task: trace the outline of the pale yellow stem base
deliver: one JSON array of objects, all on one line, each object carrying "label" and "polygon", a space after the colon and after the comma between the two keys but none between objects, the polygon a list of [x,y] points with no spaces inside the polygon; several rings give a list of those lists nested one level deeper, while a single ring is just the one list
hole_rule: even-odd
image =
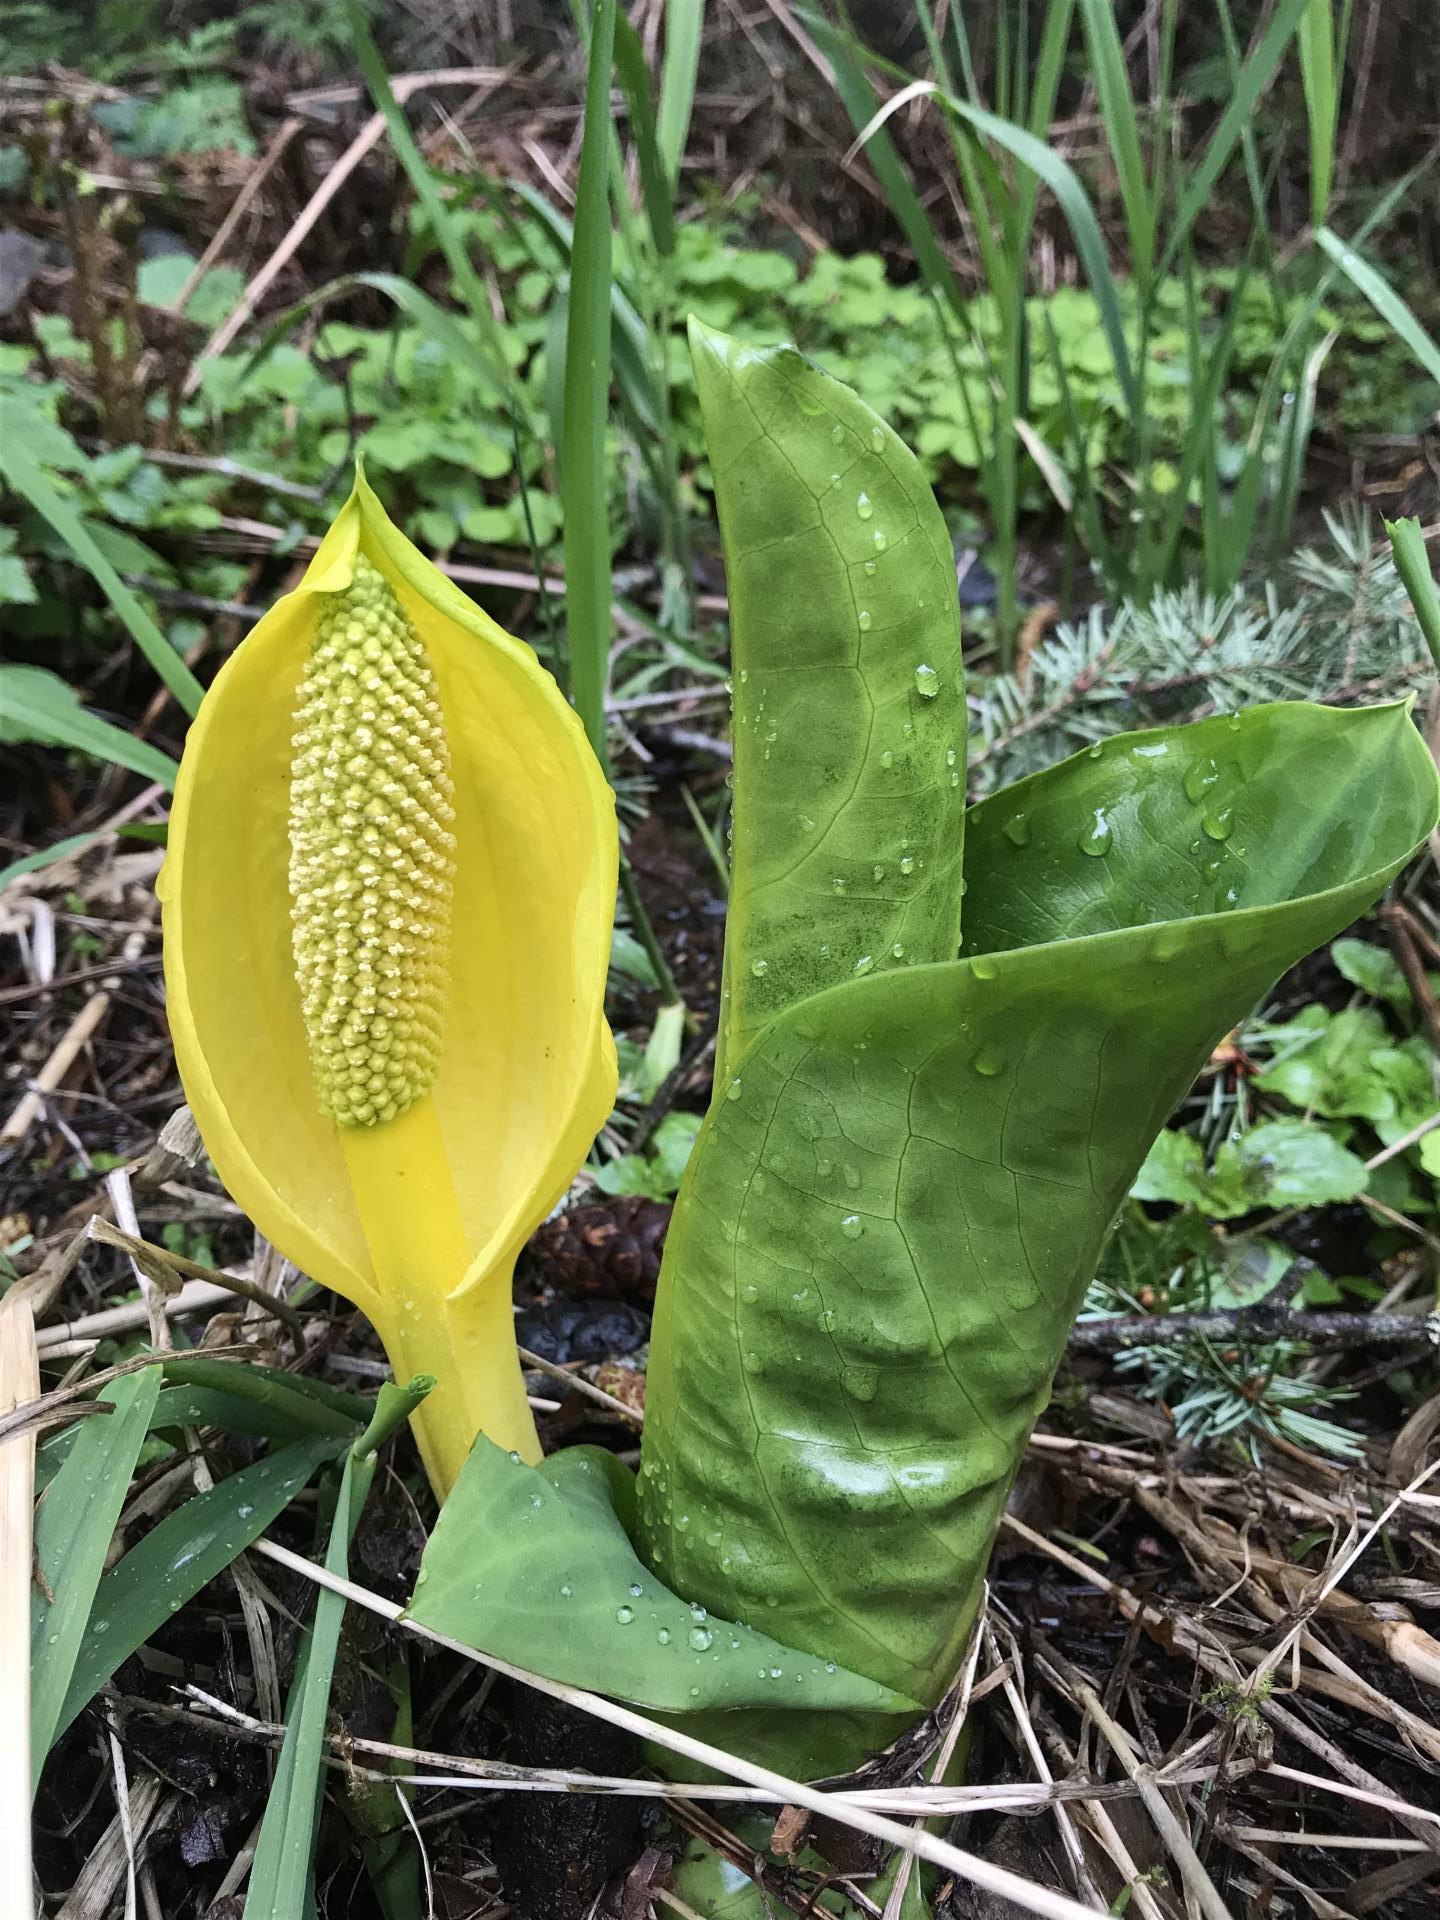
[{"label": "pale yellow stem base", "polygon": [[377,1282],[376,1324],[397,1380],[403,1384],[416,1373],[432,1374],[438,1383],[411,1419],[427,1474],[441,1501],[451,1490],[478,1432],[534,1464],[542,1455],[525,1392],[515,1340],[509,1266],[491,1273],[463,1295],[453,1298],[471,1259],[434,1100],[426,1096],[395,1119],[373,1127],[340,1129],[342,1145]]}]

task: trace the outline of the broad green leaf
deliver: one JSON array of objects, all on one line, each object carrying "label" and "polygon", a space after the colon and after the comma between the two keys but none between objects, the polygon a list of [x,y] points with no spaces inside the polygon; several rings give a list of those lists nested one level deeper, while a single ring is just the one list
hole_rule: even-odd
[{"label": "broad green leaf", "polygon": [[[810,1707],[914,1712],[914,1704],[888,1687],[844,1670],[831,1656],[796,1652],[748,1625],[710,1614],[674,1593],[638,1560],[627,1531],[634,1509],[634,1479],[613,1455],[594,1447],[570,1447],[533,1468],[481,1435],[443,1509],[426,1550],[409,1613],[418,1623],[555,1680],[588,1686],[662,1713],[710,1709]],[[715,1546],[719,1539],[709,1515],[675,1512],[682,1535],[693,1524]],[[767,1614],[763,1597],[754,1611]]]},{"label": "broad green leaf", "polygon": [[133,1546],[99,1582],[55,1731],[63,1731],[118,1668],[205,1585],[219,1574],[275,1520],[325,1460],[334,1457],[337,1443],[330,1436],[313,1436],[271,1453],[182,1503]]},{"label": "broad green leaf", "polygon": [[965,715],[952,549],[948,531],[913,454],[861,401],[790,348],[752,349],[691,323],[696,372],[721,518],[734,633],[735,788],[753,797],[734,822],[725,999],[717,1084],[733,1072],[761,1027],[784,1008],[852,976],[953,956],[959,941]]},{"label": "broad green leaf", "polygon": [[[249,1920],[304,1920],[313,1909],[314,1848],[321,1808],[324,1746],[331,1690],[346,1602],[341,1595],[323,1586],[317,1593],[314,1620],[298,1661],[287,1707],[285,1735],[260,1830],[244,1908]],[[405,1389],[388,1382],[380,1390],[371,1422],[347,1450],[324,1563],[329,1572],[345,1579],[349,1574],[349,1549],[376,1471],[379,1447],[415,1410],[435,1383],[429,1376],[417,1376]]]},{"label": "broad green leaf", "polygon": [[[731,1056],[688,1168],[667,1245],[651,1355],[638,1537],[643,1558],[673,1590],[731,1617],[762,1616],[785,1639],[923,1699],[935,1699],[957,1667],[1008,1488],[1109,1225],[1167,1116],[1215,1045],[1296,957],[1339,933],[1374,900],[1436,821],[1437,773],[1404,705],[1350,713],[1290,704],[1117,739],[1016,785],[973,809],[966,824],[966,958],[902,939],[896,965],[833,985],[818,972],[777,981],[769,1005],[755,1000],[752,971],[801,926],[813,956],[832,934],[850,938],[840,896],[794,895],[794,813],[828,791],[812,742],[829,739],[857,672],[847,649],[819,645],[847,605],[831,587],[839,536],[811,502],[824,495],[834,411],[787,406],[798,372],[784,356],[730,351],[739,375],[717,391],[701,338],[701,383],[712,440],[731,587],[737,695],[736,902],[727,943],[727,984],[750,1036]],[[792,1766],[839,1768],[875,1742],[876,1731],[745,1719],[739,1737]],[[868,832],[882,870],[895,849],[874,827],[876,723],[835,758],[852,766],[842,820]],[[808,702],[779,717],[783,749],[769,761],[745,741],[778,710],[757,700],[809,662]],[[951,770],[944,733],[915,734],[905,791],[944,799]],[[769,822],[782,851],[778,927],[764,923],[748,898]],[[911,570],[898,582],[887,627],[930,618],[928,576]],[[877,882],[857,932],[886,910],[886,889]],[[875,622],[853,657],[868,673]],[[748,572],[752,547],[770,567]]]},{"label": "broad green leaf", "polygon": [[179,766],[171,756],[83,707],[75,690],[55,673],[41,667],[0,663],[0,740],[11,742],[31,741],[76,750],[95,760],[105,761],[129,769],[173,792]]},{"label": "broad green leaf", "polygon": [[49,1485],[36,1513],[33,1543],[38,1580],[31,1607],[31,1705],[30,1738],[32,1795],[47,1753],[65,1722],[62,1711],[77,1663],[98,1584],[161,1383],[161,1368],[156,1364],[115,1380],[100,1391],[99,1400],[113,1411],[86,1417],[67,1457]]}]

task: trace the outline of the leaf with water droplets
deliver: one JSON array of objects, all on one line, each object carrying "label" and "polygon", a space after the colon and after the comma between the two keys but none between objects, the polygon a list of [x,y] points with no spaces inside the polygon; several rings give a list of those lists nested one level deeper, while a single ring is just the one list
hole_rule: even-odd
[{"label": "leaf with water droplets", "polygon": [[[736,790],[727,948],[730,996],[721,1027],[719,1073],[733,1072],[761,1026],[786,1006],[846,978],[860,955],[878,975],[896,965],[895,942],[915,965],[950,958],[958,948],[960,863],[965,795],[955,756],[966,731],[953,551],[945,523],[912,453],[855,395],[788,348],[755,350],[692,324],[692,349],[714,476],[732,613]],[[893,866],[891,851],[905,844],[925,863],[927,885],[881,902],[867,888],[872,868]],[[784,743],[767,758],[757,726],[761,698]],[[802,812],[817,823],[802,837],[794,824]],[[769,962],[762,976],[751,967],[756,954]]]},{"label": "leaf with water droplets", "polygon": [[[967,960],[873,972],[817,996],[769,1025],[746,1054],[744,1112],[720,1103],[705,1125],[670,1229],[651,1349],[644,1459],[663,1464],[673,1504],[727,1515],[728,1565],[687,1546],[642,1482],[640,1539],[657,1573],[717,1611],[752,1617],[772,1598],[778,1632],[899,1688],[935,1698],[954,1674],[1012,1476],[1107,1230],[1158,1130],[1216,1043],[1300,953],[1338,933],[1376,897],[1436,819],[1436,771],[1404,707],[1349,712],[1294,705],[1135,738],[1168,751],[1081,754],[973,808],[967,828]],[[1243,1150],[1248,1190],[1354,1189],[1355,1164],[1295,1167],[1288,1140],[1258,1128]],[[872,1737],[817,1728],[795,1713],[764,1731],[775,1764],[845,1766]],[[1221,770],[1203,803],[1234,808],[1234,832],[1223,845],[1201,833],[1184,771],[1213,760]],[[797,1368],[792,1300],[801,1278],[814,1299],[818,1336]],[[778,1145],[790,1162],[784,1181],[758,1182]],[[1197,834],[1218,872],[1202,880],[1188,846]],[[745,1237],[729,1241],[713,1223],[738,1207]]]},{"label": "leaf with water droplets", "polygon": [[[771,1669],[791,1683],[801,1676],[811,1705],[890,1714],[915,1710],[908,1697],[686,1600],[640,1562],[630,1541],[635,1501],[634,1477],[607,1450],[572,1446],[532,1468],[480,1437],[427,1545],[409,1615],[422,1625],[554,1680],[584,1686],[659,1712],[747,1708],[771,1701]],[[695,1537],[713,1507],[686,1509],[669,1502],[678,1539],[697,1555],[707,1550]],[[485,1580],[475,1587],[476,1540],[484,1540]],[[543,1517],[527,1522],[535,1492],[544,1496]],[[723,1514],[720,1538],[743,1550]]]}]

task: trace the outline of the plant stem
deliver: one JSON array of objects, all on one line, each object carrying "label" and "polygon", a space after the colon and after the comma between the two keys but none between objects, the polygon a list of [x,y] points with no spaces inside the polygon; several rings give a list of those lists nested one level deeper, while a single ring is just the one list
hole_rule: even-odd
[{"label": "plant stem", "polygon": [[472,1261],[473,1240],[461,1215],[434,1098],[426,1096],[393,1120],[372,1127],[340,1129],[341,1144],[373,1266],[377,1298],[374,1317],[397,1379],[432,1374],[438,1384],[411,1418],[428,1477],[442,1501],[457,1477],[478,1431],[534,1463],[542,1456],[526,1397],[516,1347],[508,1264],[459,1292]]},{"label": "plant stem", "polygon": [[672,972],[664,955],[638,888],[632,867],[622,850],[619,872],[620,888],[632,918],[636,933],[655,973],[663,1004],[682,1005],[683,1001]]}]

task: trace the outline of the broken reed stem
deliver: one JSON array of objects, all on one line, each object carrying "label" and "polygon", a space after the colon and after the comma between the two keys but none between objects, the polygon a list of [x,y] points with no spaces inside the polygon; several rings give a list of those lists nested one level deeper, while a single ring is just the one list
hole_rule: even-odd
[{"label": "broken reed stem", "polygon": [[[17,1917],[34,1911],[31,1856],[29,1753],[30,1687],[30,1596],[32,1563],[35,1439],[33,1430],[16,1435],[0,1447],[0,1913]],[[39,1397],[40,1381],[32,1312],[27,1300],[13,1292],[0,1302],[0,1415]]]}]

